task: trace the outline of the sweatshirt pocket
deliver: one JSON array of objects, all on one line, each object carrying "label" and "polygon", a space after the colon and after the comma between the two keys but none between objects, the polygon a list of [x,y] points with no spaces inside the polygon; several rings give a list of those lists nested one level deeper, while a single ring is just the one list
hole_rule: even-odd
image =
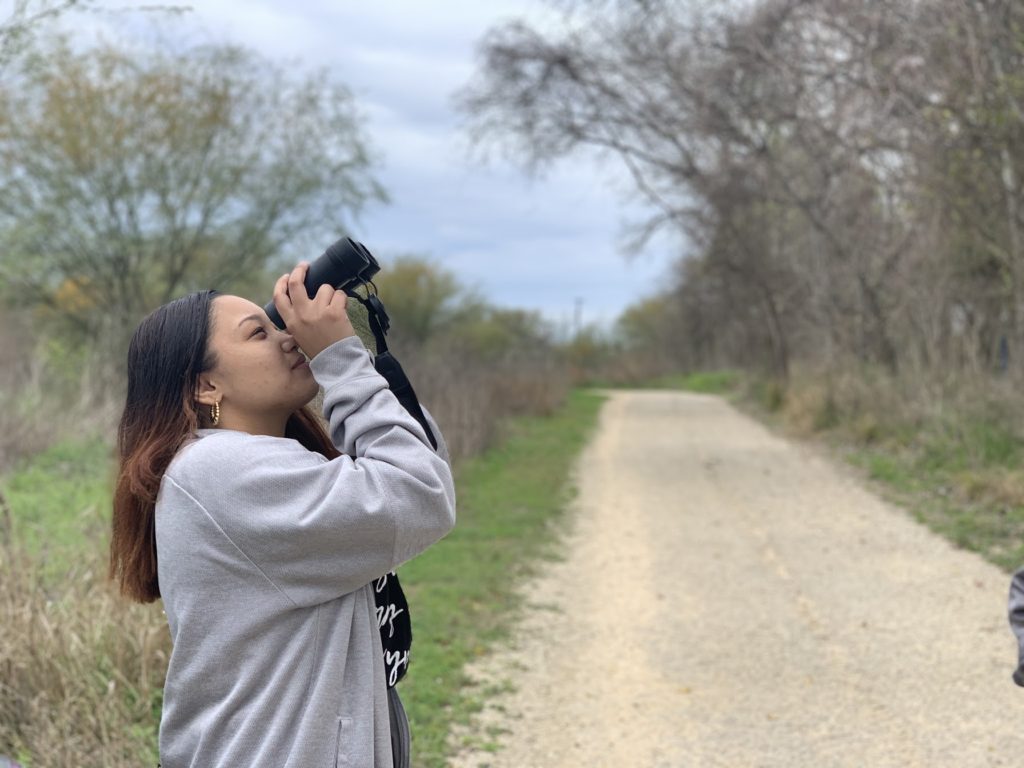
[{"label": "sweatshirt pocket", "polygon": [[336,758],[335,768],[349,768],[353,765],[350,761],[352,746],[351,742],[353,718],[349,717],[339,717],[337,721],[337,735]]}]

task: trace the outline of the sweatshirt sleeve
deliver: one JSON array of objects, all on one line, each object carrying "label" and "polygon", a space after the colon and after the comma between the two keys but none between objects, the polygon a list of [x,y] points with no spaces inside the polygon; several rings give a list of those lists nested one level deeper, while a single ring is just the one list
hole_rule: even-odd
[{"label": "sweatshirt sleeve", "polygon": [[1024,686],[1024,568],[1020,568],[1013,574],[1010,585],[1008,601],[1008,617],[1011,630],[1015,636],[1018,646],[1018,658],[1013,678],[1017,685]]},{"label": "sweatshirt sleeve", "polygon": [[345,454],[330,461],[293,440],[234,432],[201,439],[191,469],[200,463],[206,468],[200,478],[171,478],[182,487],[203,486],[196,499],[241,554],[296,605],[314,605],[353,591],[404,563],[450,532],[455,522],[455,494],[450,466],[430,445],[420,425],[404,410],[370,362],[369,353],[356,336],[335,343],[310,360],[313,375],[324,388],[324,415],[330,423],[333,442]]}]

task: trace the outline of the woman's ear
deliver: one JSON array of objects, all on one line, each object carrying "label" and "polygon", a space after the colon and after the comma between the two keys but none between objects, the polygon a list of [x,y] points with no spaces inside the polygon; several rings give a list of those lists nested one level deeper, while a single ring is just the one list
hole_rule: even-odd
[{"label": "woman's ear", "polygon": [[210,406],[218,402],[222,399],[222,394],[216,382],[210,377],[208,373],[201,373],[199,378],[195,394],[195,399],[199,404]]}]

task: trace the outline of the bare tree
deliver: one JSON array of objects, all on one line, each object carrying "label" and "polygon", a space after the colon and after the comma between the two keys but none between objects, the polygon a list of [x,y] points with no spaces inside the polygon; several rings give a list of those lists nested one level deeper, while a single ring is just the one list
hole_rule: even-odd
[{"label": "bare tree", "polygon": [[[741,362],[763,364],[783,376],[794,353],[832,365],[847,357],[894,371],[904,363],[938,365],[972,345],[979,365],[990,365],[999,338],[1024,342],[1020,208],[1024,89],[1015,75],[1024,63],[1024,9],[1007,0],[877,0],[760,0],[741,6],[706,7],[654,2],[562,3],[572,16],[563,34],[543,34],[519,22],[493,30],[481,45],[481,71],[459,98],[480,141],[496,141],[533,168],[580,149],[593,148],[624,163],[653,213],[637,227],[640,241],[661,226],[685,230],[706,268],[684,270],[678,296],[714,316],[698,323],[692,310],[677,315],[705,328],[743,328],[743,344],[727,344]],[[703,285],[710,301],[697,301]]]},{"label": "bare tree", "polygon": [[0,68],[15,57],[27,44],[31,34],[43,22],[54,19],[72,9],[89,4],[89,0],[13,0],[9,14],[4,18],[0,18]]}]

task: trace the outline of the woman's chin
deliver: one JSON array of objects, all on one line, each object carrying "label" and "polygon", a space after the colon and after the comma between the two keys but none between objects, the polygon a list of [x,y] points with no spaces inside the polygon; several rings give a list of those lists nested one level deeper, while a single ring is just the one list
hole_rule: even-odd
[{"label": "woman's chin", "polygon": [[318,394],[320,389],[318,384],[315,380],[311,378],[310,382],[306,391],[307,395],[306,400],[304,404],[307,404],[313,400]]}]

